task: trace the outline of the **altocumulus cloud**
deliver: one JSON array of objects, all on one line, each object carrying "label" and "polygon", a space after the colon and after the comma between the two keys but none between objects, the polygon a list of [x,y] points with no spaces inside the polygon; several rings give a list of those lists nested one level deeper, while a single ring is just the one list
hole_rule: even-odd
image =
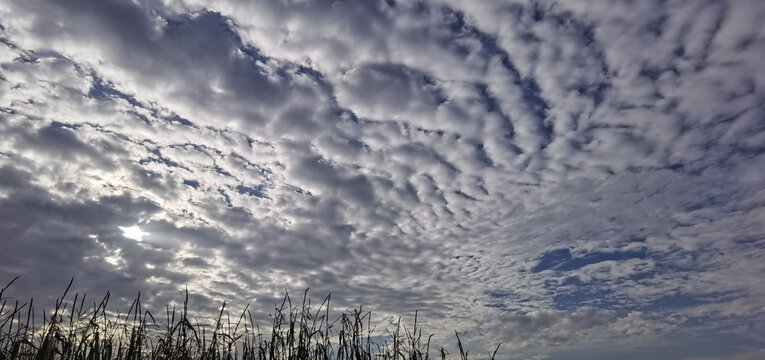
[{"label": "altocumulus cloud", "polygon": [[[504,358],[642,358],[650,347],[664,348],[650,358],[708,358],[711,339],[727,339],[716,348],[720,356],[758,357],[764,347],[765,199],[765,74],[759,65],[765,58],[765,3],[754,0],[724,1],[389,1],[9,0],[0,6],[0,281],[23,275],[15,291],[44,299],[75,275],[77,289],[129,297],[141,288],[155,307],[177,299],[185,285],[198,294],[197,307],[212,311],[221,300],[250,301],[262,316],[286,288],[332,294],[339,309],[361,303],[374,309],[382,327],[397,314],[411,315],[417,309],[440,339],[459,329],[476,348],[504,341]],[[140,242],[122,230],[141,232]]]}]

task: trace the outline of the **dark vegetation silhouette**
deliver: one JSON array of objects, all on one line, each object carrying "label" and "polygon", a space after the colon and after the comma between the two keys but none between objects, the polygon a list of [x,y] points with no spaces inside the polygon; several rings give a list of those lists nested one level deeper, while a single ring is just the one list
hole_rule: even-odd
[{"label": "dark vegetation silhouette", "polygon": [[[189,318],[188,289],[181,309],[167,306],[162,320],[141,306],[140,292],[126,313],[114,313],[107,309],[110,296],[108,292],[98,301],[86,304],[86,296],[76,293],[70,303],[66,299],[73,282],[73,278],[49,315],[44,313],[41,323],[36,322],[33,300],[23,304],[4,296],[17,277],[0,290],[0,360],[28,359],[33,360],[307,360],[413,360],[446,359],[449,353],[442,347],[434,347],[434,356],[430,356],[432,334],[423,342],[422,326],[418,326],[416,312],[413,327],[409,329],[399,321],[394,330],[387,330],[388,336],[382,340],[372,336],[371,312],[363,312],[361,308],[340,314],[335,320],[330,320],[330,296],[326,297],[318,307],[312,307],[306,291],[300,304],[294,306],[287,292],[281,304],[275,308],[270,331],[261,332],[260,327],[254,322],[248,305],[233,321],[224,302],[210,329]],[[464,348],[459,335],[455,332],[460,360],[468,360],[468,353]],[[486,357],[493,360],[500,345]]]}]

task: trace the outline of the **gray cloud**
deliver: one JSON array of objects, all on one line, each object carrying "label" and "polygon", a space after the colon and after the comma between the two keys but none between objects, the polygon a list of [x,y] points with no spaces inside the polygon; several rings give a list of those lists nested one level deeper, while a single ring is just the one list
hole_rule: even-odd
[{"label": "gray cloud", "polygon": [[[757,1],[560,2],[556,1],[309,2],[34,1],[0,4],[0,201],[2,241],[0,280],[22,274],[18,291],[42,298],[76,274],[80,290],[112,292],[127,299],[141,288],[157,307],[175,299],[185,285],[198,292],[202,312],[224,299],[253,303],[259,313],[267,312],[282,290],[311,287],[314,294],[332,293],[339,309],[362,303],[379,312],[381,328],[396,314],[411,314],[418,308],[441,340],[455,328],[477,343],[504,342],[528,356],[542,356],[568,346],[614,340],[633,347],[652,342],[655,336],[705,330],[724,332],[750,321],[761,322],[765,310],[760,283],[762,246],[763,84],[759,63],[765,54],[758,21],[765,10]],[[141,243],[124,237],[119,227],[137,225],[146,233]]]}]

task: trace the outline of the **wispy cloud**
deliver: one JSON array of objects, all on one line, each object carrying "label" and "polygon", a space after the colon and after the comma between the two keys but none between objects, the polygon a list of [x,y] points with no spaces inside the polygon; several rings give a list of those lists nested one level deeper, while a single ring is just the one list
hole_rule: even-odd
[{"label": "wispy cloud", "polygon": [[[559,347],[614,339],[639,347],[658,335],[699,330],[727,331],[763,319],[763,186],[763,40],[764,5],[757,1],[595,1],[574,3],[555,1],[310,2],[13,0],[0,5],[0,234],[0,280],[22,274],[18,292],[43,298],[74,274],[81,289],[128,296],[140,289],[151,294],[150,303],[163,304],[176,298],[185,284],[208,300],[242,299],[265,313],[284,287],[334,293],[340,307],[364,303],[384,318],[423,310],[424,321],[447,337],[452,329],[542,357]],[[127,238],[121,229],[136,227],[144,234],[139,242]]]}]

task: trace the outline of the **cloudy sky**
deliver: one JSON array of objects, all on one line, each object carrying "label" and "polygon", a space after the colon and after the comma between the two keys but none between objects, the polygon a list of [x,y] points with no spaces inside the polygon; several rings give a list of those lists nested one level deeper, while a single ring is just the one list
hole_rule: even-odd
[{"label": "cloudy sky", "polygon": [[0,284],[22,275],[12,289],[15,296],[51,299],[74,277],[76,290],[128,299],[141,290],[151,307],[178,300],[185,285],[194,293],[192,307],[211,311],[227,299],[235,309],[248,303],[265,315],[286,289],[299,293],[308,286],[318,299],[331,292],[337,309],[365,304],[382,326],[419,309],[427,330],[453,347],[449,333],[458,329],[478,353],[502,341],[502,359],[756,359],[765,356],[765,174],[765,30],[765,2],[758,0],[604,0],[582,1],[522,0],[239,1],[235,0],[10,0],[0,2]]}]

